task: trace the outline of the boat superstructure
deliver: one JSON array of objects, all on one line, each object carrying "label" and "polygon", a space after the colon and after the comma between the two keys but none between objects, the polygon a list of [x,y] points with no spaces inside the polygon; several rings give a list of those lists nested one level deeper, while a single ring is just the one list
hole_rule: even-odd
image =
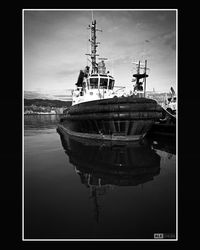
[{"label": "boat superstructure", "polygon": [[113,76],[111,76],[110,72],[106,70],[105,60],[108,58],[98,58],[101,62],[97,63],[97,49],[99,42],[96,41],[96,31],[103,31],[96,28],[96,20],[92,21],[92,25],[88,27],[91,31],[91,39],[88,40],[91,44],[91,53],[86,55],[90,56],[91,60],[91,67],[86,66],[84,70],[80,70],[76,86],[72,93],[72,105],[76,105],[76,104],[89,101],[102,99],[113,98],[115,94],[113,90],[114,88],[115,80]]},{"label": "boat superstructure", "polygon": [[96,27],[96,22],[94,19],[91,26],[87,27],[91,30],[91,36],[90,40],[91,46],[91,53],[89,55],[91,59],[91,67],[86,66],[84,70],[80,70],[76,86],[72,94],[72,106],[64,111],[65,116],[60,121],[59,128],[63,131],[73,136],[109,140],[124,140],[126,141],[137,140],[145,136],[146,132],[150,129],[153,123],[157,120],[162,117],[162,107],[154,100],[145,97],[147,72],[147,61],[143,64],[139,61],[136,65],[136,72],[133,76],[133,82],[135,83],[131,91],[127,92],[122,89],[115,89],[115,78],[106,70],[105,61],[108,58],[99,58],[101,62],[97,63],[97,48],[99,43],[96,40],[96,32],[99,31]]},{"label": "boat superstructure", "polygon": [[96,28],[96,20],[94,20],[91,26],[87,27],[91,30],[91,39],[88,40],[91,44],[91,53],[85,55],[90,56],[91,60],[91,67],[86,66],[84,70],[80,70],[80,71],[76,85],[76,88],[72,92],[72,105],[89,101],[104,99],[112,98],[116,96],[118,97],[123,96],[129,96],[134,94],[141,97],[145,97],[146,87],[146,78],[148,77],[147,70],[147,59],[143,64],[139,61],[140,62],[133,62],[136,66],[136,72],[133,76],[132,80],[135,84],[132,91],[124,91],[123,87],[116,90],[115,85],[115,80],[113,76],[106,69],[105,61],[108,58],[98,58],[101,62],[97,63],[97,49],[99,42],[96,41],[96,31],[103,31]]}]

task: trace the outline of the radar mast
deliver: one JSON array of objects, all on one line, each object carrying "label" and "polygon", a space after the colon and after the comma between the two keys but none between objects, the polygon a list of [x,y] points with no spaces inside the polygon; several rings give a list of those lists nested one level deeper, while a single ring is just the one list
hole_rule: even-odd
[{"label": "radar mast", "polygon": [[90,37],[89,41],[91,44],[91,54],[85,54],[88,55],[91,57],[92,69],[92,73],[98,73],[98,65],[96,61],[96,57],[100,55],[97,54],[97,48],[100,43],[96,41],[96,32],[98,31],[102,32],[102,30],[97,29],[96,26],[96,20],[92,20],[92,25],[89,25],[88,28],[89,29],[91,30],[91,39]]}]

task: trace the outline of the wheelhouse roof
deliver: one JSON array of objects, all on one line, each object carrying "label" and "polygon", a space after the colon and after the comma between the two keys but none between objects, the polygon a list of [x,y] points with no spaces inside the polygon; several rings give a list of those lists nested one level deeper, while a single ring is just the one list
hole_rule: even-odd
[{"label": "wheelhouse roof", "polygon": [[91,74],[89,77],[90,78],[97,77],[101,76],[99,77],[105,77],[114,78],[110,75],[102,74]]}]

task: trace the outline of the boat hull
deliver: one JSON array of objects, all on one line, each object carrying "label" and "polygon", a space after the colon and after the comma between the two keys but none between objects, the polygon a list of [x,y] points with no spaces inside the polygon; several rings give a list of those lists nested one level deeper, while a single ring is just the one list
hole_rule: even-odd
[{"label": "boat hull", "polygon": [[120,98],[116,98],[92,101],[78,104],[70,107],[67,111],[64,117],[61,118],[59,126],[60,129],[73,136],[98,139],[109,140],[123,140],[127,141],[138,140],[143,137],[151,128],[154,123],[162,117],[162,109],[160,105],[159,106],[155,100],[144,98],[121,97]]}]

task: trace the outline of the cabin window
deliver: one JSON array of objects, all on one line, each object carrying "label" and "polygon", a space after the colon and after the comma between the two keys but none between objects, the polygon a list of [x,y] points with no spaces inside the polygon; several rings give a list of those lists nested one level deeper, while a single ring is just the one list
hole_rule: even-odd
[{"label": "cabin window", "polygon": [[113,79],[109,79],[109,89],[113,89],[114,85],[114,80]]},{"label": "cabin window", "polygon": [[100,88],[106,88],[107,90],[108,80],[107,78],[106,78],[100,78]]},{"label": "cabin window", "polygon": [[98,78],[90,78],[90,87],[93,88],[98,88]]}]

